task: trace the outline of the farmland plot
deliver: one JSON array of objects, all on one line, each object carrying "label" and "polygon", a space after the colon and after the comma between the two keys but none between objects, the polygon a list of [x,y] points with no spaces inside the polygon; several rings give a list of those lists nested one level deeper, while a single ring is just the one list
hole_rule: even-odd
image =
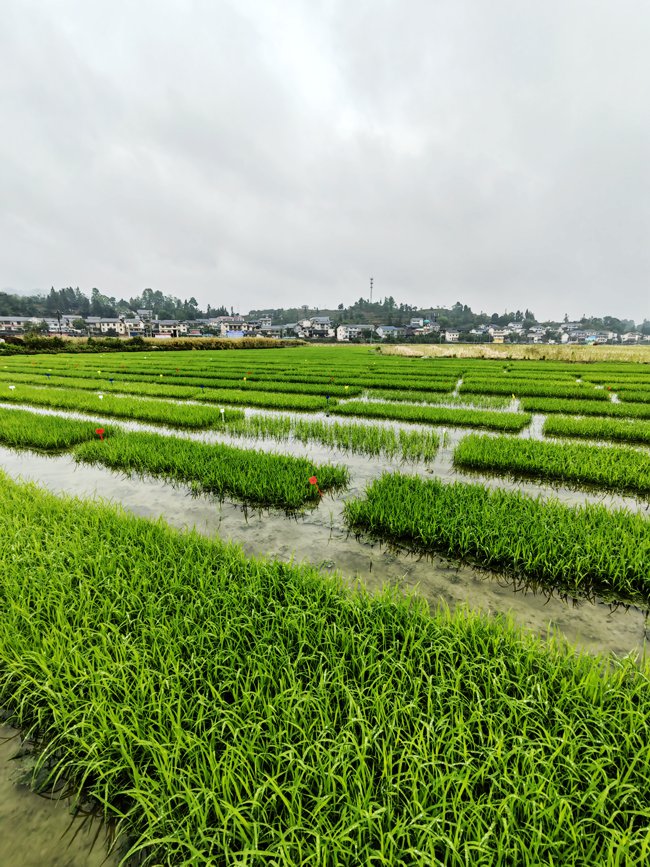
[{"label": "farmland plot", "polygon": [[[556,412],[560,405],[574,426],[593,423],[600,438],[620,432],[622,442],[645,426],[642,402],[613,402],[608,385],[639,393],[649,384],[625,381],[625,366],[383,358],[363,347],[5,360],[0,389],[14,403],[53,406],[62,394],[108,406],[159,405],[168,425],[171,414],[212,411],[206,441],[114,431],[76,446],[77,472],[138,493],[138,501],[163,495],[166,509],[211,515],[212,533],[235,526],[236,507],[218,508],[206,496],[194,512],[181,488],[294,511],[330,492],[320,508],[288,520],[280,511],[260,516],[254,528],[238,516],[242,541],[267,540],[262,551],[282,551],[288,560],[300,539],[302,555],[326,571],[344,549],[350,565],[348,576],[377,587],[384,575],[395,585],[378,596],[353,592],[309,568],[245,557],[239,549],[6,482],[0,486],[0,593],[9,604],[0,618],[0,706],[12,710],[12,722],[32,732],[42,753],[40,769],[62,773],[107,816],[120,820],[130,842],[151,863],[643,863],[649,847],[647,670],[633,661],[581,656],[558,640],[543,642],[501,620],[468,613],[449,614],[395,589],[424,584],[433,565],[366,543],[374,537],[418,552],[441,552],[448,558],[435,566],[453,601],[502,610],[539,610],[538,628],[550,620],[584,634],[604,606],[591,603],[575,610],[552,598],[547,606],[509,586],[535,588],[583,599],[603,599],[648,608],[648,526],[641,507],[635,512],[595,504],[587,493],[584,507],[479,486],[442,484],[435,475],[454,481],[451,459],[460,428],[506,430],[505,449],[545,445],[535,440],[562,419],[515,411]],[[622,609],[602,616],[615,623],[642,624],[642,614]],[[134,389],[132,396],[98,398],[100,382]],[[381,470],[391,460],[411,460],[413,477]],[[484,384],[483,405],[466,408],[472,382]],[[359,400],[359,393],[380,389],[394,404]],[[621,480],[622,462],[610,460],[608,478]],[[232,448],[214,439],[239,436],[245,448]],[[417,406],[423,395],[455,406]],[[292,454],[263,454],[252,440]],[[156,482],[150,474],[173,481],[181,491]],[[341,467],[321,459],[332,448]],[[101,468],[144,475],[139,481]],[[538,409],[549,392],[554,409]],[[65,476],[65,458],[37,458],[59,463]]]}]

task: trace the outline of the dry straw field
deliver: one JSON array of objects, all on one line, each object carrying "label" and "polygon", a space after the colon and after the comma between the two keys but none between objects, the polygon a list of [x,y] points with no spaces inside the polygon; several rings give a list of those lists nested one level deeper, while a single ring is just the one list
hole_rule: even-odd
[{"label": "dry straw field", "polygon": [[574,362],[625,362],[650,364],[650,346],[625,346],[603,345],[597,346],[563,345],[473,344],[437,344],[435,345],[409,345],[383,346],[379,349],[383,355],[396,355],[418,357],[427,356],[443,358],[476,358],[506,360],[543,360]]}]

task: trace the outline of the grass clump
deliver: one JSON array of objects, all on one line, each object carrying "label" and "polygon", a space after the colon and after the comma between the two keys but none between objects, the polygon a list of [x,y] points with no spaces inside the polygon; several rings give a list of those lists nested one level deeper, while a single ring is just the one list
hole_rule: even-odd
[{"label": "grass clump", "polygon": [[[326,465],[317,467],[306,459],[237,448],[222,444],[207,444],[177,437],[148,433],[130,433],[120,432],[101,442],[90,442],[82,444],[75,449],[75,459],[143,475],[148,474],[163,477],[174,482],[188,484],[197,492],[210,493],[222,499],[227,496],[236,498],[250,504],[280,508],[290,511],[298,509],[306,503],[319,501],[318,489],[324,492],[345,487],[349,480],[348,468]],[[308,482],[315,475],[318,485]]]},{"label": "grass clump", "polygon": [[543,501],[513,491],[489,490],[485,486],[460,483],[449,484],[397,474],[385,474],[367,488],[364,499],[350,501],[345,504],[346,521],[353,530],[396,542],[418,551],[437,552],[474,563],[483,568],[502,572],[524,583],[577,596],[635,603],[647,608],[650,603],[650,578],[647,567],[650,557],[650,520],[624,510],[610,511],[599,504],[570,507],[553,500]]},{"label": "grass clump", "polygon": [[5,478],[0,489],[0,704],[40,751],[36,773],[66,780],[85,798],[94,799],[107,819],[117,820],[140,864],[154,865],[231,864],[332,867],[437,865],[561,864],[565,867],[644,863],[650,843],[650,699],[648,673],[633,664],[575,655],[558,642],[547,645],[505,623],[463,612],[430,614],[425,604],[387,592],[380,595],[354,594],[308,568],[245,558],[237,548],[121,514],[108,507],[62,499]]},{"label": "grass clump", "polygon": [[650,454],[630,448],[610,446],[596,446],[573,443],[556,443],[525,439],[471,435],[463,438],[454,451],[454,465],[462,469],[507,473],[517,477],[528,477],[570,484],[589,485],[642,494],[650,493]]}]

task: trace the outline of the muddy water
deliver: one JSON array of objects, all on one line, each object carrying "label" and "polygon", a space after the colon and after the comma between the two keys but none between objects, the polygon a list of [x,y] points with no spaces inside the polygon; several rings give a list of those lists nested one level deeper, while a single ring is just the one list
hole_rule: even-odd
[{"label": "muddy water", "polygon": [[16,732],[5,726],[0,726],[0,864],[4,867],[106,867],[115,867],[119,861],[116,856],[107,856],[106,834],[98,821],[74,819],[70,802],[66,800],[55,800],[35,795],[24,781],[30,767],[30,758],[26,756]]},{"label": "muddy water", "polygon": [[[37,482],[54,492],[110,500],[143,517],[161,517],[175,528],[195,528],[204,535],[239,542],[246,553],[314,564],[327,574],[338,570],[350,584],[359,581],[373,590],[387,584],[421,594],[433,605],[466,606],[491,614],[508,613],[518,623],[542,636],[557,631],[583,650],[619,654],[645,654],[646,624],[643,612],[584,602],[577,604],[524,591],[516,592],[509,582],[438,557],[420,558],[352,537],[345,529],[342,512],[345,500],[362,494],[366,484],[386,470],[399,470],[449,481],[458,478],[522,490],[544,497],[553,496],[571,504],[589,501],[636,510],[647,509],[647,503],[635,499],[456,473],[452,462],[453,448],[467,430],[439,429],[442,445],[433,463],[408,465],[293,442],[251,441],[211,433],[175,434],[208,441],[221,441],[278,452],[303,455],[318,463],[344,463],[351,469],[351,488],[336,497],[325,496],[317,509],[293,518],[277,512],[245,510],[238,504],[217,502],[211,497],[192,497],[186,488],[173,486],[152,478],[131,478],[100,467],[77,464],[69,455],[52,457],[0,448],[0,468],[14,477]],[[75,820],[69,833],[64,833],[70,822],[69,810],[34,795],[14,782],[21,765],[9,759],[20,748],[16,740],[0,744],[0,864],[73,866],[103,864],[104,845],[89,849],[95,832]],[[536,416],[526,436],[540,436],[543,419]],[[161,430],[147,425],[128,424],[130,428]],[[113,867],[118,858],[104,862]]]},{"label": "muddy water", "polygon": [[[387,583],[415,590],[434,604],[442,602],[452,607],[463,604],[489,612],[511,613],[517,622],[544,636],[550,628],[561,631],[570,641],[587,650],[623,654],[643,651],[645,636],[644,615],[639,611],[588,603],[578,605],[526,591],[516,592],[508,581],[438,557],[422,558],[402,552],[398,553],[347,533],[342,513],[345,500],[362,495],[365,485],[386,470],[398,470],[450,480],[462,476],[454,471],[451,460],[454,445],[464,432],[453,430],[444,435],[445,442],[432,465],[404,465],[296,443],[255,442],[256,447],[273,451],[305,455],[317,463],[328,462],[346,463],[351,473],[351,488],[336,497],[325,496],[317,509],[292,517],[273,511],[245,510],[239,505],[191,495],[186,487],[176,487],[154,478],[141,479],[112,472],[105,468],[76,464],[70,456],[49,457],[0,448],[0,467],[12,476],[39,482],[54,492],[112,500],[139,516],[164,518],[172,527],[195,528],[204,535],[239,542],[247,554],[312,563],[326,572],[339,571],[350,583],[359,580],[372,589]],[[486,479],[489,485],[499,484],[557,498],[572,504],[586,500],[643,510],[646,505],[634,499],[604,494],[585,494],[577,491]],[[237,444],[250,445],[249,441],[233,439]]]}]

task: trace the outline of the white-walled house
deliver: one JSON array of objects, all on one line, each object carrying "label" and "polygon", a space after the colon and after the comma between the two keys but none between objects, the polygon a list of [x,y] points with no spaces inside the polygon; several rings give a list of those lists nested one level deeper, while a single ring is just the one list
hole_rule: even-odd
[{"label": "white-walled house", "polygon": [[358,325],[348,325],[342,324],[336,327],[336,337],[337,341],[348,341],[352,339],[358,339],[361,334],[362,327]]},{"label": "white-walled house", "polygon": [[123,318],[109,317],[100,317],[97,326],[97,330],[104,335],[114,331],[119,336],[124,336],[128,334],[126,326]]},{"label": "white-walled house", "polygon": [[639,332],[634,331],[632,332],[628,332],[621,335],[621,342],[627,344],[635,343],[639,343],[643,339],[643,335]]},{"label": "white-walled house", "polygon": [[404,328],[390,325],[380,325],[375,328],[375,333],[382,339],[389,338],[387,337],[395,338],[404,336]]},{"label": "white-walled house", "polygon": [[154,335],[168,335],[172,337],[179,337],[187,334],[188,326],[186,322],[181,322],[178,320],[168,319],[170,320],[153,320],[152,325]]},{"label": "white-walled house", "polygon": [[31,325],[39,323],[42,321],[42,317],[6,316],[8,317],[0,317],[0,330],[4,333],[21,333]]}]

